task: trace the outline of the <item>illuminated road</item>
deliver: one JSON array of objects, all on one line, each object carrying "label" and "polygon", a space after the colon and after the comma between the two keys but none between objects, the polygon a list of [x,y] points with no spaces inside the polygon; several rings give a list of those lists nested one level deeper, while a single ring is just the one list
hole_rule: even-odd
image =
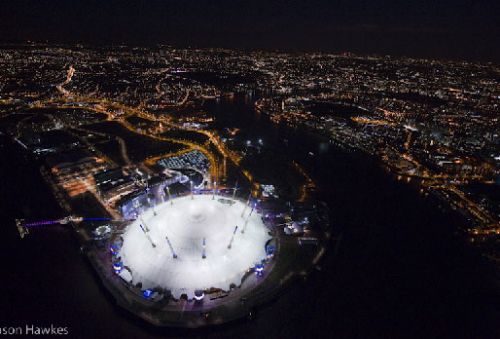
[{"label": "illuminated road", "polygon": [[[185,140],[164,137],[139,131],[125,119],[128,117],[137,116],[152,122],[160,122],[165,125],[176,129],[181,129],[206,135],[216,147],[223,157],[229,157],[237,166],[242,159],[229,151],[216,135],[211,132],[192,129],[187,129],[172,123],[168,117],[159,118],[140,109],[132,108],[118,103],[90,98],[79,97],[73,99],[73,101],[84,102],[91,105],[85,106],[70,104],[69,105],[64,102],[53,102],[47,101],[44,105],[56,105],[57,108],[64,109],[73,109],[88,110],[107,115],[107,121],[116,121],[133,133],[139,134],[149,138],[184,145],[185,149],[173,153],[165,154],[163,157],[180,155],[189,151],[197,150],[204,154],[210,162],[211,176],[211,181],[220,181],[221,177],[218,169],[218,165],[215,157],[209,150],[201,145]],[[124,160],[128,163],[130,162],[126,150],[126,146],[123,140],[118,140]],[[123,114],[116,116],[115,112],[121,110]],[[44,104],[40,103],[36,107],[40,107]],[[151,164],[149,158],[147,164]]]},{"label": "illuminated road", "polygon": [[[208,142],[214,146],[222,159],[218,158],[225,164],[227,158],[239,170],[254,187],[254,195],[257,194],[258,183],[254,182],[254,177],[249,171],[241,167],[242,156],[228,148],[217,133],[213,131],[188,128],[175,124],[168,115],[162,116],[158,116],[139,108],[134,108],[118,103],[109,101],[105,99],[98,99],[86,97],[73,96],[71,105],[66,103],[68,99],[64,98],[60,101],[47,101],[38,105],[53,106],[62,109],[70,109],[89,110],[106,115],[106,121],[113,121],[118,123],[131,132],[142,136],[160,141],[168,142],[185,146],[181,150],[147,158],[143,163],[146,166],[150,167],[156,164],[157,161],[163,158],[178,156],[194,150],[199,151],[206,156],[210,164],[210,175],[209,182],[221,182],[225,175],[225,166],[220,167],[216,157],[208,148],[208,144],[204,145],[198,144],[187,140],[170,138],[152,133],[147,133],[139,130],[126,119],[135,116],[146,120],[150,122],[156,122],[173,129],[177,129],[202,134],[208,138]],[[308,176],[304,169],[294,162],[294,168],[304,177],[305,183],[300,187],[299,196],[299,200],[304,202],[307,198],[310,190],[315,187],[313,180]],[[120,147],[121,156],[128,165],[132,163],[127,152],[126,142],[122,138],[116,137]],[[188,91],[183,100],[187,100],[189,93]],[[86,105],[81,105],[73,104],[74,101]],[[100,156],[105,157],[101,153]]]}]

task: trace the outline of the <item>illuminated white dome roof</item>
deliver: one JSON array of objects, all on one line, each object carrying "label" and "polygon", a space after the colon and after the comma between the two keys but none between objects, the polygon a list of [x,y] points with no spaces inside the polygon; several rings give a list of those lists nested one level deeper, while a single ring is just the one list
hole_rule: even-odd
[{"label": "illuminated white dome roof", "polygon": [[[228,290],[231,284],[240,285],[243,276],[247,270],[266,257],[265,244],[271,238],[259,214],[254,211],[250,216],[251,208],[239,201],[217,196],[213,200],[211,195],[196,195],[193,200],[190,196],[174,199],[172,204],[165,202],[154,208],[145,212],[135,221],[128,226],[123,236],[124,242],[119,254],[125,266],[129,267],[132,273],[132,284],[142,282],[142,289],[159,287],[168,288],[177,299],[182,293],[192,297],[195,290],[202,290],[213,287]],[[145,231],[141,230],[141,224]],[[231,242],[231,248],[227,248]]]}]

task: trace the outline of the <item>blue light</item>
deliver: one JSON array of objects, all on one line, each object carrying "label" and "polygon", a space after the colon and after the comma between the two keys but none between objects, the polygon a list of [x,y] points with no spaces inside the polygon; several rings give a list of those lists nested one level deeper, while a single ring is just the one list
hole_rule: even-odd
[{"label": "blue light", "polygon": [[264,266],[261,262],[260,264],[256,264],[254,268],[256,272],[262,272],[264,268]]},{"label": "blue light", "polygon": [[110,251],[113,255],[117,255],[121,246],[120,244],[114,243],[110,246]]},{"label": "blue light", "polygon": [[153,293],[153,291],[149,289],[147,289],[143,291],[143,297],[146,299],[152,298],[151,297]]},{"label": "blue light", "polygon": [[113,264],[113,267],[116,273],[120,273],[123,267],[123,263],[121,262],[117,262]]},{"label": "blue light", "polygon": [[112,219],[110,218],[101,218],[97,217],[95,218],[83,218],[83,221],[108,221]]}]

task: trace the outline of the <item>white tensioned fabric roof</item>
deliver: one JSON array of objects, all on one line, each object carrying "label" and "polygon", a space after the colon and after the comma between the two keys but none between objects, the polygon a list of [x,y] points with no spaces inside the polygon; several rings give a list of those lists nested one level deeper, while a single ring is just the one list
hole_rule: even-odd
[{"label": "white tensioned fabric roof", "polygon": [[[266,257],[265,244],[271,237],[260,216],[255,210],[249,218],[251,208],[239,201],[217,196],[213,200],[211,195],[195,195],[193,200],[190,196],[174,199],[172,205],[167,201],[155,207],[156,217],[151,209],[142,214],[139,218],[128,226],[123,235],[124,242],[119,254],[125,266],[129,267],[132,273],[132,284],[142,282],[142,289],[159,287],[168,288],[176,298],[185,293],[191,298],[196,290],[202,290],[213,287],[228,290],[231,284],[240,285],[241,279],[247,270]],[[141,223],[146,230],[155,248],[141,228]],[[202,258],[204,237],[206,259]],[[234,234],[231,249],[227,248]],[[173,259],[172,248],[178,257]],[[169,239],[172,249],[165,238]],[[221,202],[223,199],[231,204]],[[240,233],[244,227],[246,232]],[[234,233],[235,226],[239,229]]]}]

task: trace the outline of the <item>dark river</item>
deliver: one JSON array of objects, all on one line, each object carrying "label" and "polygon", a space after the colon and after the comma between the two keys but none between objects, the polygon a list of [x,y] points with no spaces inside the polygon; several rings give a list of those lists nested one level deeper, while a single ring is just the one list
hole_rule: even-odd
[{"label": "dark river", "polygon": [[270,125],[264,117],[254,113],[252,97],[235,97],[205,104],[206,109],[217,115],[219,125],[242,127],[249,137],[261,137],[306,167],[319,184],[318,197],[327,202],[331,210],[334,231],[341,239],[337,248],[334,242],[320,266],[306,281],[298,281],[287,289],[281,297],[258,311],[252,320],[245,320],[215,328],[192,331],[153,328],[134,318],[114,305],[112,299],[99,283],[90,266],[81,255],[75,238],[70,231],[59,226],[36,231],[23,240],[19,239],[13,219],[20,216],[31,220],[63,216],[49,190],[43,183],[36,165],[25,158],[20,148],[0,136],[0,173],[1,177],[0,196],[2,267],[0,309],[0,326],[50,325],[67,326],[72,337],[106,338],[141,338],[151,336],[234,338],[260,337],[264,338],[369,337],[450,337],[485,338],[499,336],[498,287],[494,285],[495,272],[472,247],[468,246],[458,231],[463,223],[457,215],[440,211],[433,202],[422,197],[413,186],[396,181],[367,156],[338,150],[316,136]]}]

